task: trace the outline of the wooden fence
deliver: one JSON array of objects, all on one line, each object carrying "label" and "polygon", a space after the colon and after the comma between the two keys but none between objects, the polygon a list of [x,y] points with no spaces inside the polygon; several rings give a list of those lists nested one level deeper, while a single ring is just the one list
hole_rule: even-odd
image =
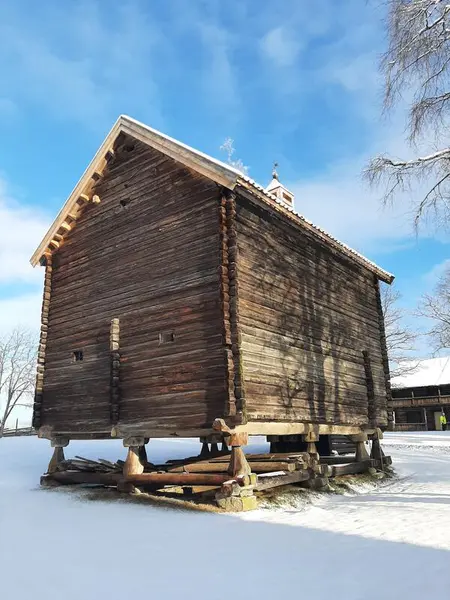
[{"label": "wooden fence", "polygon": [[402,432],[415,431],[427,431],[427,424],[423,422],[419,423],[395,423],[394,431]]},{"label": "wooden fence", "polygon": [[29,427],[19,427],[18,425],[18,421],[16,421],[16,426],[13,428],[5,428],[4,432],[3,433],[3,437],[19,436],[23,436],[36,435],[36,431],[31,426]]}]

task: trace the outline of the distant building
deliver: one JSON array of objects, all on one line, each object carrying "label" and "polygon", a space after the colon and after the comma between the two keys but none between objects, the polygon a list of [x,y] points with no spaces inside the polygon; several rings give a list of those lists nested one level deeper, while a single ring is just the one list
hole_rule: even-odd
[{"label": "distant building", "polygon": [[395,422],[395,430],[400,431],[414,431],[441,430],[439,418],[443,410],[449,422],[450,420],[450,356],[420,361],[419,365],[416,371],[408,375],[392,378],[392,405]]}]

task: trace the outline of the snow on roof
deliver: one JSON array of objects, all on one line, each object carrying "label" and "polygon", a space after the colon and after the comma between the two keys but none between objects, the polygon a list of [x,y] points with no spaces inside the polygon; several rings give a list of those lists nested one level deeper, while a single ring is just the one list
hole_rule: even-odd
[{"label": "snow on roof", "polygon": [[394,280],[394,276],[308,220],[284,204],[270,191],[265,190],[262,186],[230,165],[218,160],[156,130],[126,115],[121,115],[116,122],[59,213],[45,236],[31,258],[31,265],[36,266],[56,234],[65,232],[61,228],[80,196],[86,192],[87,186],[102,164],[104,169],[106,153],[110,151],[117,136],[122,132],[130,135],[180,162],[226,187],[233,189],[239,185],[250,186],[254,192],[270,205],[275,201],[281,210],[299,225],[310,230],[317,236],[327,243],[372,271],[383,281],[390,283]]},{"label": "snow on roof", "polygon": [[[450,356],[446,356],[418,361],[418,365],[417,369],[412,373],[392,378],[392,385],[397,388],[417,387],[450,384]],[[417,363],[416,361],[411,361],[412,365]]]}]

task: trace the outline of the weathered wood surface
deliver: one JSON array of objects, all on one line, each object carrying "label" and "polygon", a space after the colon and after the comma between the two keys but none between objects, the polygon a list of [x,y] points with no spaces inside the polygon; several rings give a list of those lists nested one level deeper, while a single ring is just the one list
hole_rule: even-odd
[{"label": "weathered wood surface", "polygon": [[332,465],[332,477],[336,477],[341,475],[356,474],[366,472],[369,468],[374,466],[378,466],[377,461],[368,459],[366,460],[358,461],[354,461],[347,464],[337,465]]},{"label": "weathered wood surface", "polygon": [[206,474],[204,473],[143,473],[141,474],[134,474],[127,477],[126,481],[134,484],[138,486],[147,484],[151,485],[156,484],[163,486],[172,484],[177,485],[221,485],[226,482],[234,479],[243,485],[244,478],[240,477],[232,478],[229,474],[211,473]]},{"label": "weathered wood surface", "polygon": [[299,470],[288,473],[268,476],[259,478],[254,491],[260,492],[277,487],[297,483],[308,480],[311,476],[309,470]]},{"label": "weathered wood surface", "polygon": [[[229,467],[229,463],[217,462],[218,463],[210,462],[207,463],[201,462],[175,467],[169,469],[169,472],[178,473],[188,472],[189,473],[205,473],[209,472],[214,473],[223,473],[228,472]],[[278,461],[251,461],[249,464],[252,473],[267,473],[275,471],[292,471],[296,470],[297,466],[296,462]]]},{"label": "weathered wood surface", "polygon": [[[100,200],[98,204],[89,203],[54,255],[42,408],[42,424],[69,431],[109,431],[112,423],[120,417],[120,423],[153,422],[155,426],[184,428],[206,426],[224,412],[227,374],[223,356],[223,334],[218,269],[220,262],[217,211],[220,195],[216,185],[182,167],[172,160],[134,140],[118,139],[114,156],[94,190]],[[111,364],[110,324],[112,319],[120,319],[120,388],[111,396],[110,377],[117,377],[117,363]],[[76,350],[83,350],[83,360],[76,362],[72,356]]]},{"label": "weathered wood surface", "polygon": [[48,480],[54,480],[59,483],[68,485],[73,484],[84,484],[106,486],[116,486],[123,477],[123,474],[113,473],[85,472],[76,471],[58,471],[48,476]]},{"label": "weathered wood surface", "polygon": [[[386,425],[389,384],[378,291],[373,274],[271,212],[225,190],[160,153],[122,134],[105,164],[105,170],[96,176],[80,211],[67,221],[64,234],[58,236],[46,280],[34,423],[77,435],[109,434],[113,425],[132,427],[145,423],[147,429],[185,431],[209,428],[215,418],[229,417],[237,424],[249,421],[313,423],[364,427]],[[82,360],[75,359],[81,350]]]},{"label": "weathered wood surface", "polygon": [[48,321],[50,304],[52,281],[52,256],[48,255],[44,257],[45,266],[45,270],[43,296],[41,311],[41,324],[37,364],[34,402],[33,411],[33,419],[32,424],[35,429],[39,428],[42,423],[42,407],[44,383],[45,363],[46,350],[48,335]]},{"label": "weathered wood surface", "polygon": [[[305,233],[301,235],[288,223],[245,199],[237,197],[237,236],[239,251],[239,316],[242,344],[242,359],[246,398],[247,419],[268,421],[291,420],[364,426],[369,424],[369,417],[378,425],[387,425],[385,365],[381,337],[377,297],[372,274],[326,247]],[[364,358],[363,351],[370,360],[370,389],[368,390],[367,362]]]}]

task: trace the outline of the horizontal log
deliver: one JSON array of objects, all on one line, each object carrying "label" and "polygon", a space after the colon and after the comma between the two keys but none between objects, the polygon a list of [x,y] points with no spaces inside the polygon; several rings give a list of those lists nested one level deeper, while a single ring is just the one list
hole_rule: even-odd
[{"label": "horizontal log", "polygon": [[356,460],[354,456],[320,456],[320,462],[324,464],[333,465],[344,464],[348,464],[354,462]]},{"label": "horizontal log", "polygon": [[[298,236],[298,228],[283,218],[274,218],[267,208],[257,207],[241,197],[239,197],[237,205],[237,229],[241,239],[245,234],[255,242],[256,249],[261,246],[272,248],[274,244],[273,233],[274,227],[272,223],[276,221],[276,226],[281,235],[278,235],[279,240],[283,240],[284,247],[282,253],[283,260],[293,260],[299,253],[304,261],[307,258],[311,260],[314,267],[317,263],[317,258],[321,256],[332,258],[334,262],[333,271],[349,283],[358,282],[365,283],[373,275],[361,266],[356,264],[347,257],[326,245],[306,230],[302,230],[302,235]],[[329,274],[329,269],[324,272],[324,278]]]},{"label": "horizontal log", "polygon": [[337,465],[332,465],[332,477],[335,477],[343,475],[363,473],[367,471],[373,464],[373,460],[364,460],[366,461],[352,462],[347,464]]},{"label": "horizontal log", "polygon": [[310,477],[309,471],[305,470],[299,470],[293,472],[271,476],[269,476],[258,478],[258,482],[255,488],[255,491],[259,492],[281,486],[294,484],[299,482],[308,480]]},{"label": "horizontal log", "polygon": [[62,484],[94,484],[111,486],[115,486],[123,477],[121,473],[111,473],[68,471],[58,471],[50,475],[48,477]]},{"label": "horizontal log", "polygon": [[227,474],[183,473],[144,473],[137,475],[130,475],[125,480],[136,485],[152,485],[157,484],[162,486],[167,485],[205,485],[218,486],[228,481],[234,480],[243,486],[245,482],[245,477],[234,478]]},{"label": "horizontal log", "polygon": [[[192,473],[223,473],[228,471],[229,467],[229,461],[227,462],[210,462],[208,463],[200,462],[174,467],[169,469],[170,472],[179,473],[185,472]],[[267,473],[277,471],[284,471],[288,472],[296,470],[299,464],[295,462],[279,461],[251,461],[249,464],[253,473]]]}]

